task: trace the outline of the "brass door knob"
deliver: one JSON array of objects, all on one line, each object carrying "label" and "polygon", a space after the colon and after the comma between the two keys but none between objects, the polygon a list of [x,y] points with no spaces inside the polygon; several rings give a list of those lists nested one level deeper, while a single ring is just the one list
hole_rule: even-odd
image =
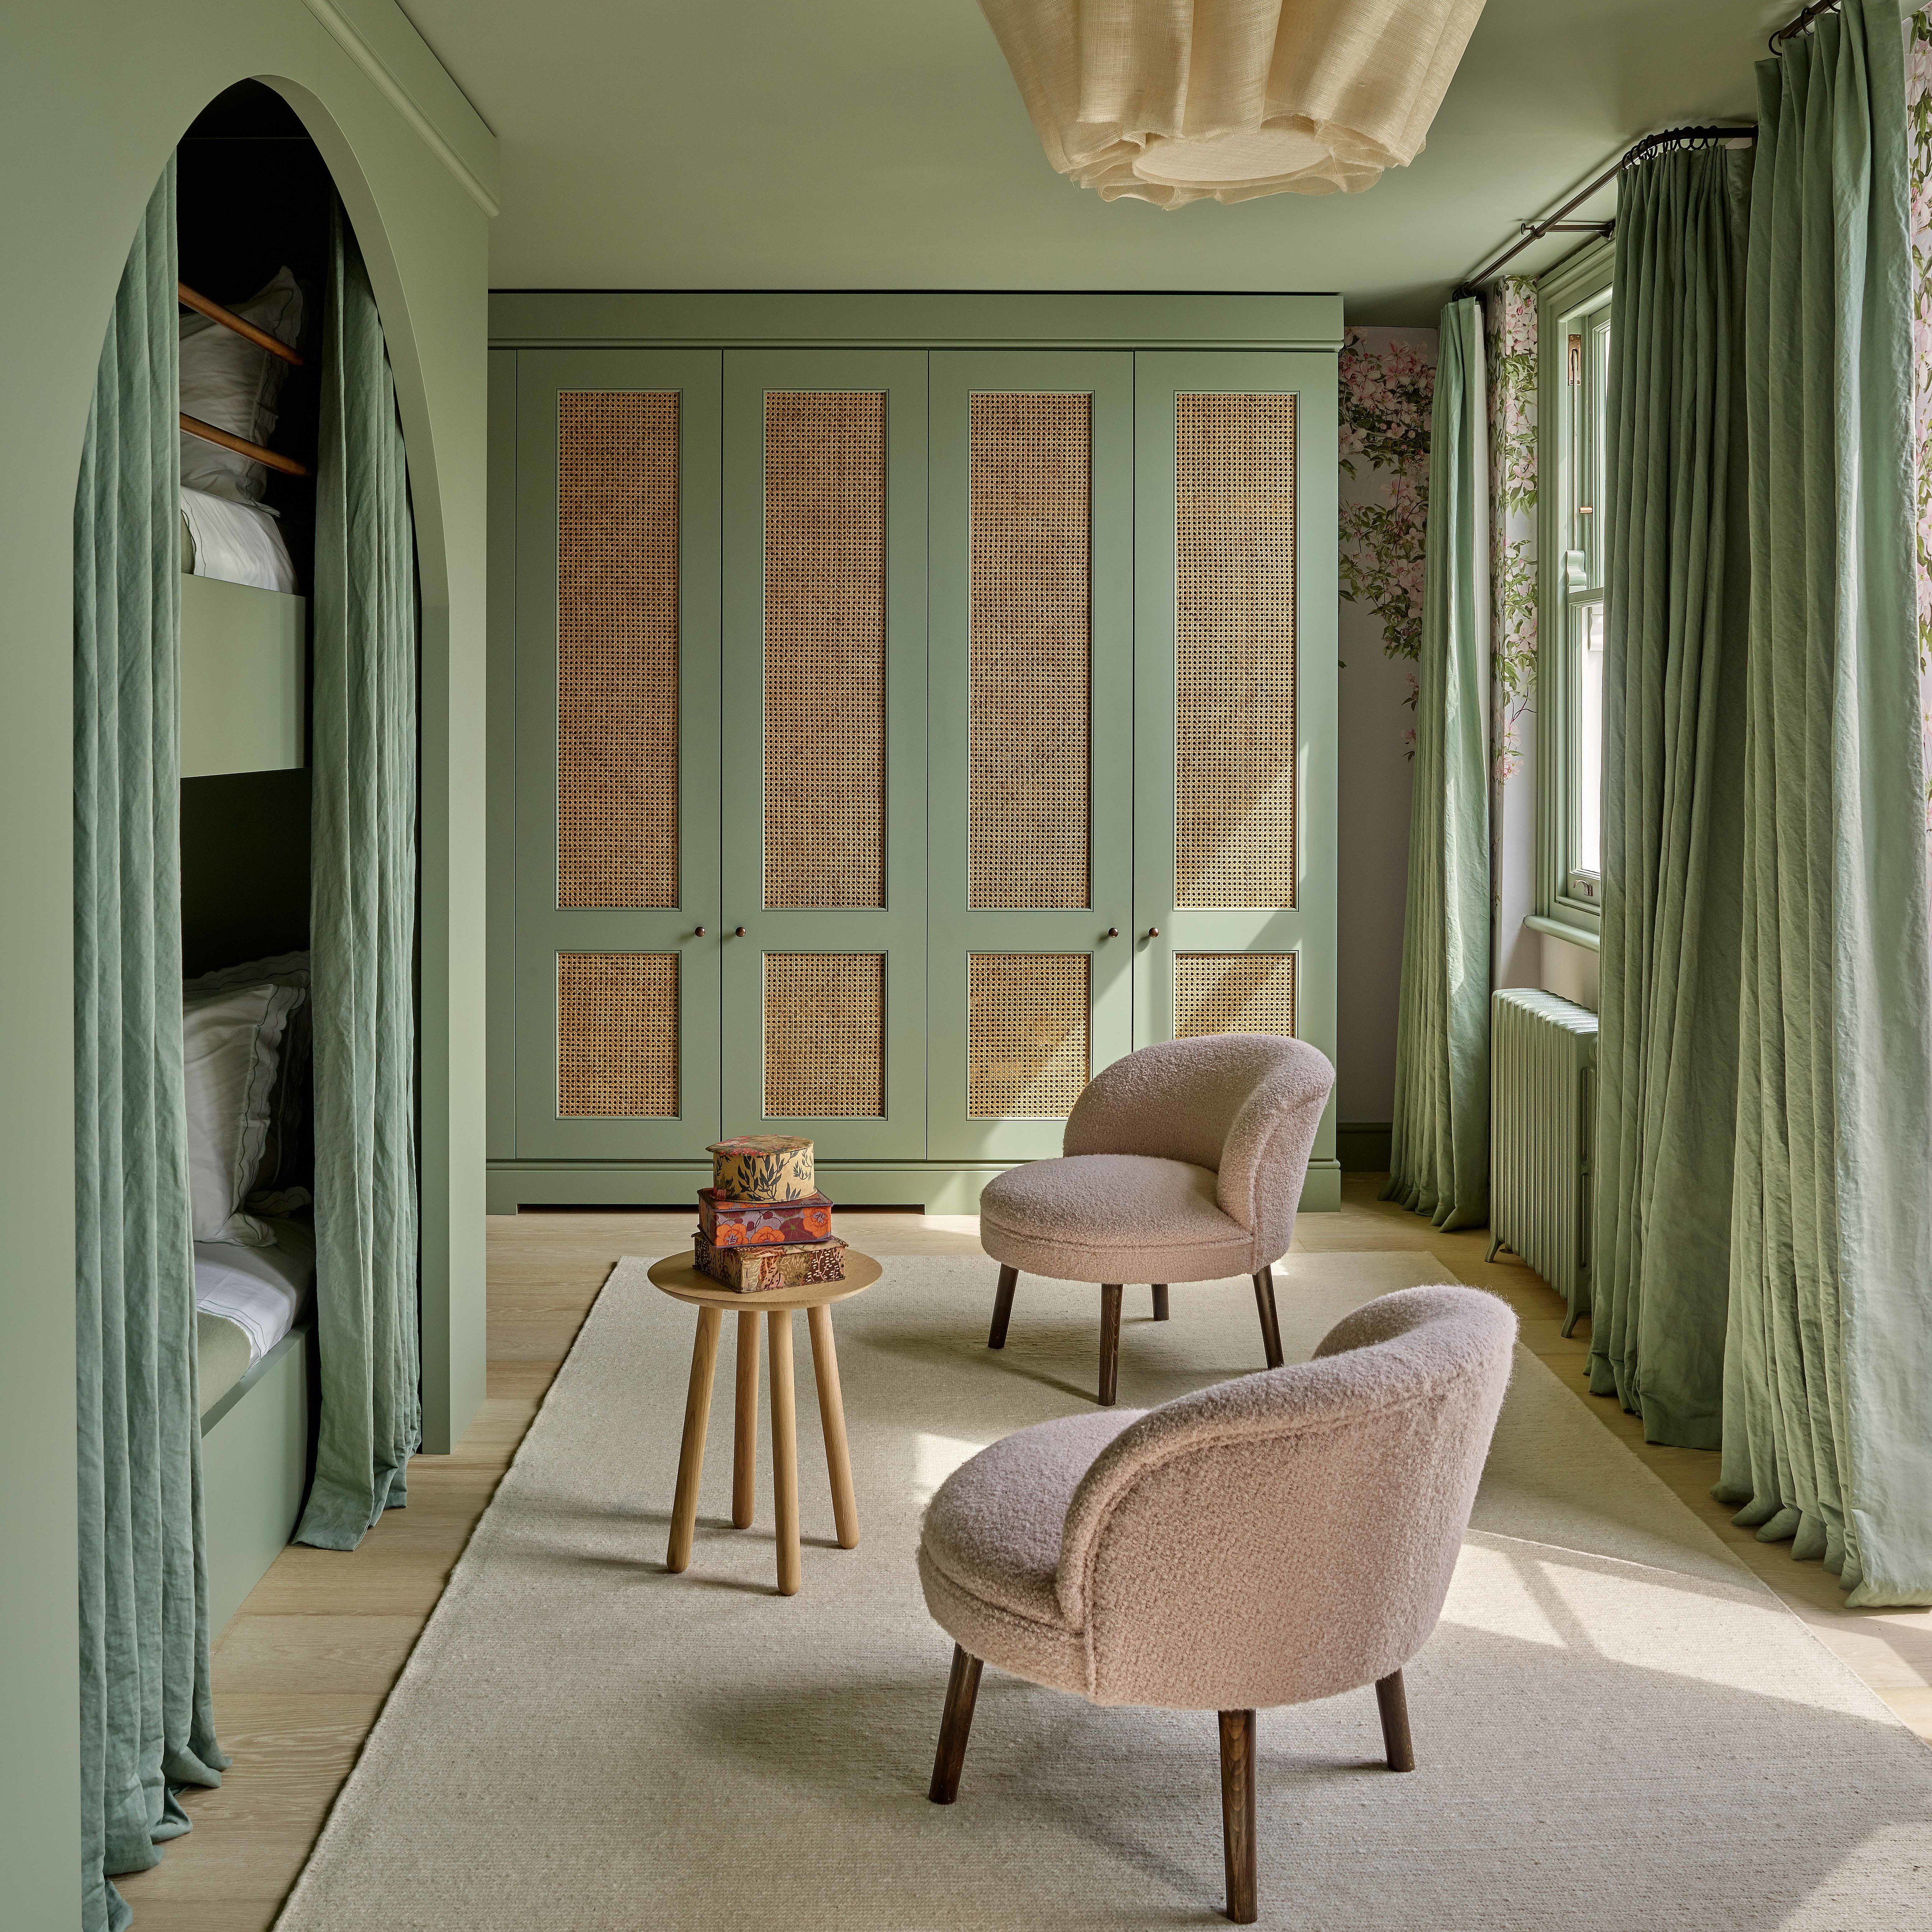
[{"label": "brass door knob", "polygon": [[1157,926],[1150,926],[1148,930],[1148,935],[1150,938],[1160,936],[1160,928]]},{"label": "brass door knob", "polygon": [[700,938],[706,936],[707,928],[704,925],[699,925],[694,929],[694,936]]},{"label": "brass door knob", "polygon": [[1110,927],[1107,931],[1106,937],[1110,938],[1119,936],[1119,929],[1116,927]]},{"label": "brass door knob", "polygon": [[735,929],[734,937],[742,938],[746,936],[746,928],[742,926],[739,926]]}]

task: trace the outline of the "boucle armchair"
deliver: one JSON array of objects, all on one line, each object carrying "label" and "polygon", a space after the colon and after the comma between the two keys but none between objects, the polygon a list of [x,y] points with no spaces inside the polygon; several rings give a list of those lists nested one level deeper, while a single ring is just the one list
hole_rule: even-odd
[{"label": "boucle armchair", "polygon": [[928,1505],[918,1558],[926,1604],[956,1644],[929,1796],[938,1804],[955,1801],[983,1663],[1102,1705],[1132,1704],[1219,1712],[1228,1916],[1241,1924],[1256,1918],[1255,1712],[1376,1685],[1389,1768],[1414,1768],[1402,1672],[1437,1623],[1510,1371],[1516,1318],[1496,1297],[1464,1286],[1411,1288],[1371,1301],[1330,1330],[1312,1360],[1216,1384],[1149,1411],[1086,1414],[1025,1428],[982,1450],[950,1476]]},{"label": "boucle armchair", "polygon": [[987,1184],[980,1202],[982,1247],[1001,1265],[988,1347],[1004,1347],[1019,1273],[1101,1284],[1102,1316],[1098,1402],[1109,1407],[1115,1402],[1123,1283],[1146,1281],[1152,1286],[1154,1318],[1168,1319],[1170,1282],[1252,1277],[1268,1366],[1282,1364],[1271,1265],[1287,1251],[1314,1136],[1334,1077],[1332,1066],[1318,1050],[1298,1040],[1262,1034],[1228,1034],[1176,1040],[1135,1052],[1100,1072],[1082,1092],[1064,1129],[1063,1156],[1012,1169]]}]

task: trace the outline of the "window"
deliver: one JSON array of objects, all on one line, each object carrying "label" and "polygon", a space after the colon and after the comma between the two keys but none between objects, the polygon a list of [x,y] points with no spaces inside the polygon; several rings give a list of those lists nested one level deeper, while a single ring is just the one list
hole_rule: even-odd
[{"label": "window", "polygon": [[1598,943],[1602,890],[1604,664],[1608,566],[1608,393],[1613,248],[1607,240],[1591,243],[1538,280],[1539,616],[1536,708],[1537,880],[1532,928],[1593,950]]},{"label": "window", "polygon": [[1563,821],[1562,884],[1566,897],[1594,906],[1600,899],[1603,701],[1606,529],[1606,398],[1610,356],[1610,306],[1606,292],[1593,306],[1565,319],[1565,388],[1564,436],[1568,446],[1561,507],[1568,524],[1563,560],[1566,706],[1564,722],[1568,751]]}]

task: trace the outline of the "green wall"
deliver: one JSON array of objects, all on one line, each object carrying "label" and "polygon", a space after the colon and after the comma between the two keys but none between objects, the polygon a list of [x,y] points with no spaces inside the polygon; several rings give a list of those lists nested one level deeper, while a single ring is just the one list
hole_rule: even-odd
[{"label": "green wall", "polygon": [[0,79],[0,249],[13,296],[0,325],[0,579],[7,586],[0,661],[0,1808],[6,1924],[22,1932],[64,1932],[78,1921],[72,1170],[71,514],[79,455],[106,320],[136,224],[171,149],[200,109],[222,88],[251,76],[274,85],[298,111],[329,164],[364,248],[388,329],[410,449],[423,593],[423,976],[424,1342],[428,1448],[446,1448],[482,1397],[483,733],[487,238],[494,205],[494,140],[390,0],[70,0],[67,5],[10,8]]}]

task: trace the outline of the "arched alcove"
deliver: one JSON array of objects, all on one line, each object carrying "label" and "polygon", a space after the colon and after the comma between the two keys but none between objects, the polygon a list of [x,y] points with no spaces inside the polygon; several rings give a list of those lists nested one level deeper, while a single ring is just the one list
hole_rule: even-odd
[{"label": "arched alcove", "polygon": [[13,23],[0,77],[0,164],[13,188],[0,208],[0,243],[23,299],[1,321],[0,416],[10,461],[0,470],[0,572],[8,586],[8,622],[0,628],[0,998],[10,1018],[0,1046],[0,1220],[9,1228],[8,1282],[0,1292],[0,1455],[11,1476],[0,1510],[9,1646],[0,1689],[16,1750],[0,1774],[0,1802],[16,1826],[8,1911],[25,1924],[71,1923],[79,1867],[75,1504],[73,741],[74,511],[76,479],[102,341],[132,236],[166,158],[205,105],[236,82],[257,78],[289,100],[321,152],[364,247],[390,340],[416,502],[422,598],[422,1164],[425,1446],[446,1449],[482,1396],[482,916],[487,257],[494,140],[398,7],[376,0],[348,9],[287,0],[177,8],[144,0],[105,0],[89,9],[32,9]]}]

